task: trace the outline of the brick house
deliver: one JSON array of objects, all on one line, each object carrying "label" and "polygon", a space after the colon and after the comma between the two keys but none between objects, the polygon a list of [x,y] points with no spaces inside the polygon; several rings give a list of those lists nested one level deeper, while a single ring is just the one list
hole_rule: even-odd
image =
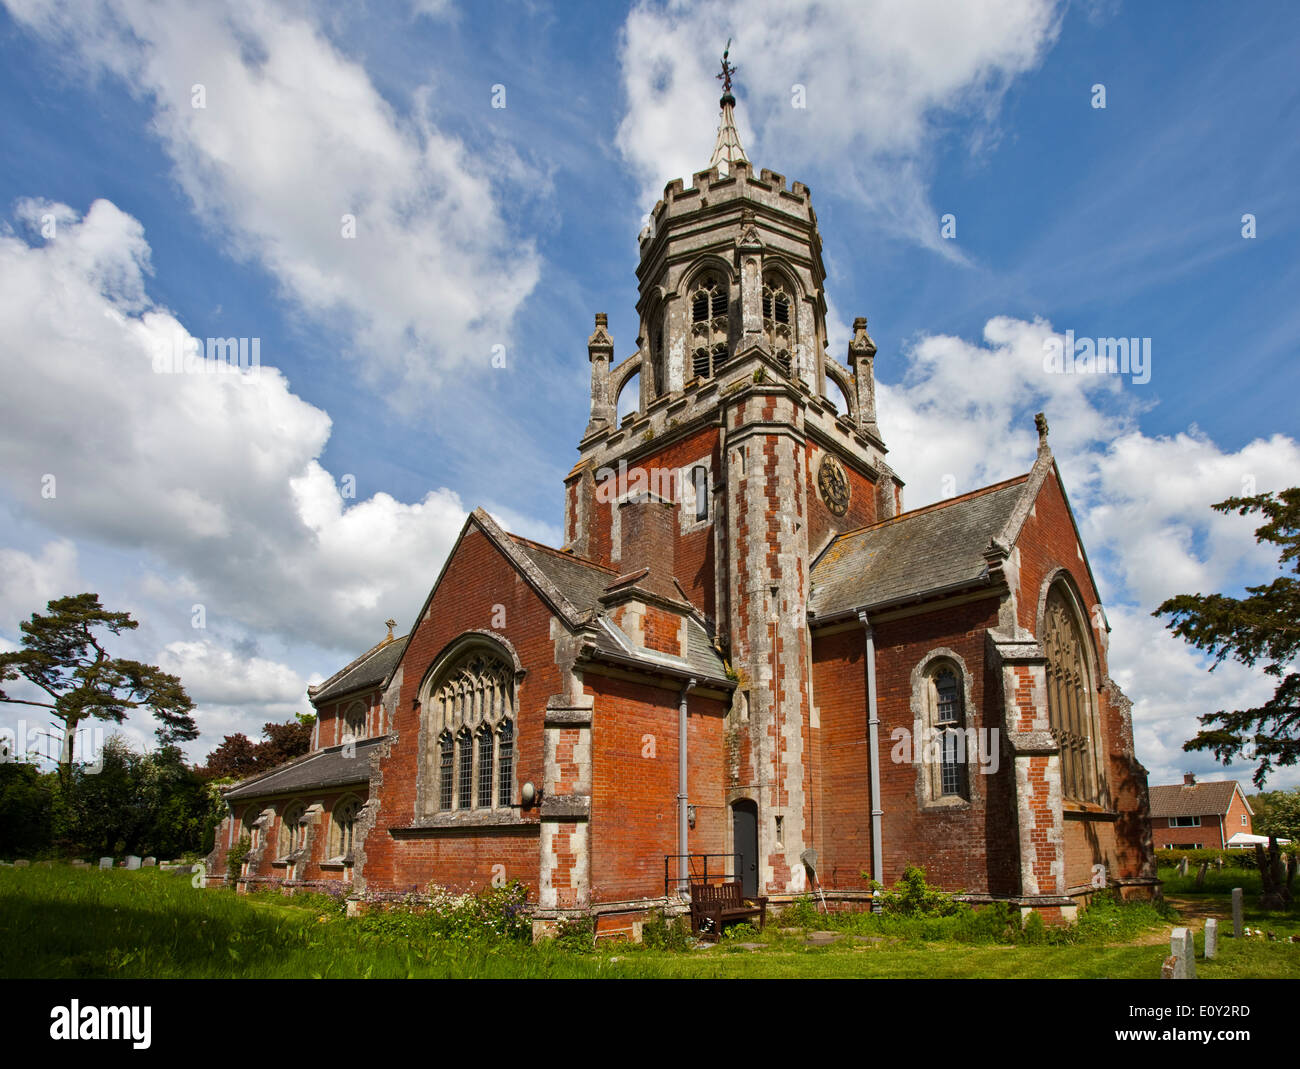
[{"label": "brick house", "polygon": [[1152,832],[1156,849],[1192,848],[1224,849],[1235,834],[1253,835],[1253,811],[1239,783],[1232,781],[1197,783],[1194,774],[1186,773],[1182,784],[1154,786],[1150,788],[1150,801]]},{"label": "brick house", "polygon": [[[678,905],[685,878],[709,865],[741,880],[747,894],[796,895],[815,887],[832,899],[866,901],[869,877],[889,885],[916,862],[933,882],[981,901],[1005,900],[1061,920],[1102,884],[1139,896],[1156,889],[1145,772],[1134,753],[1129,701],[1107,673],[1107,620],[1040,414],[1037,459],[1024,475],[908,512],[876,419],[873,342],[859,317],[843,365],[826,352],[825,268],[809,189],[749,163],[737,137],[728,91],[710,168],[668,185],[640,239],[638,351],[617,363],[604,314],[588,340],[591,415],[564,486],[564,547],[553,549],[504,532],[482,509],[472,512],[405,638],[388,637],[310,693],[319,718],[313,754],[235,788],[209,869],[219,875],[242,829],[255,843],[241,874],[248,881],[342,880],[368,898],[439,886],[470,890],[515,877],[528,885],[541,921],[592,910],[604,931],[627,927],[649,907]],[[635,410],[617,417],[623,389],[637,391]]]}]

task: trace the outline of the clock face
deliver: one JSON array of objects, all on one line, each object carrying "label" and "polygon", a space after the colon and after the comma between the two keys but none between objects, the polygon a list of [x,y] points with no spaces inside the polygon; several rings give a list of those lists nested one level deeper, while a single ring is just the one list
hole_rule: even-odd
[{"label": "clock face", "polygon": [[827,507],[836,516],[843,516],[847,510],[850,498],[850,490],[844,469],[835,457],[825,453],[821,461],[818,476],[818,488]]}]

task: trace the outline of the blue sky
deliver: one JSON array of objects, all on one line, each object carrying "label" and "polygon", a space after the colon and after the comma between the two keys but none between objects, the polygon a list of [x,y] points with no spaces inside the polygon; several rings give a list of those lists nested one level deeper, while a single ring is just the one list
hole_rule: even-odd
[{"label": "blue sky", "polygon": [[[717,52],[732,37],[741,135],[751,160],[811,186],[825,248],[833,356],[841,360],[852,316],[867,314],[877,346],[881,425],[911,507],[1027,470],[1033,455],[1032,414],[1042,407],[1109,611],[1112,672],[1134,700],[1139,752],[1158,784],[1186,770],[1223,775],[1209,758],[1179,752],[1197,713],[1259,701],[1271,691],[1261,674],[1226,665],[1214,673],[1148,615],[1164,596],[1266,580],[1276,563],[1254,546],[1249,520],[1213,516],[1210,502],[1297,483],[1299,100],[1292,70],[1300,42],[1300,11],[1285,3],[862,3],[554,4],[424,2],[409,5],[207,4],[200,10],[123,0],[64,9],[25,0],[0,8],[0,353],[9,387],[0,403],[0,643],[15,644],[18,621],[60,594],[90,588],[143,621],[131,650],[179,672],[200,705],[200,755],[226,735],[306,708],[303,688],[382,636],[387,615],[407,627],[468,510],[481,503],[514,530],[558,544],[562,480],[587,417],[587,339],[594,311],[608,311],[619,360],[635,350],[636,236],[662,185],[706,166],[717,121]],[[177,333],[260,338],[263,373],[256,383],[152,374],[142,354]],[[1151,338],[1151,380],[1045,375],[1043,339],[1070,330],[1077,336]],[[357,238],[340,236],[344,213],[357,217]],[[40,478],[53,472],[60,491],[43,499]],[[955,216],[956,239],[940,236],[943,214]],[[1269,785],[1300,783],[1294,768]]]}]

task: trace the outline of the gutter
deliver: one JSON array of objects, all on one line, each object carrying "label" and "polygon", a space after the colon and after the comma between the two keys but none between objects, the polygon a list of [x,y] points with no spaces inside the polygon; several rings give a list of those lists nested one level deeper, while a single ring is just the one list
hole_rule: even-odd
[{"label": "gutter", "polygon": [[[865,610],[859,610],[858,617],[864,627],[865,658],[867,674],[868,723],[870,800],[871,807],[872,879],[883,885],[883,850],[881,838],[881,818],[883,814],[881,807],[879,749],[879,724],[876,679],[876,669],[874,635]],[[882,908],[878,898],[872,895],[872,912],[879,913]]]}]

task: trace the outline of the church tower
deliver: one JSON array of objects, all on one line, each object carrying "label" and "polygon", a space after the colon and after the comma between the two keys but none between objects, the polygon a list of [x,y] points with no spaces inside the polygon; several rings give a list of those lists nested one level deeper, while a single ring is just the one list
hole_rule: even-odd
[{"label": "church tower", "polygon": [[[807,619],[810,567],[836,534],[897,514],[902,487],[887,464],[875,414],[873,345],[863,317],[855,320],[845,367],[828,355],[822,245],[808,187],[765,168],[755,173],[736,130],[730,66],[724,52],[720,124],[709,168],[669,183],[640,236],[638,351],[616,364],[606,316],[599,313],[587,347],[592,371],[590,420],[579,444],[580,459],[566,479],[565,540],[568,552],[614,566],[661,611],[692,615],[704,623],[738,683],[727,725],[728,844],[745,857],[758,893],[802,890],[801,854],[819,843],[818,707],[812,685],[811,642]],[[663,525],[672,529],[650,552],[636,540]],[[619,397],[635,388],[638,404],[619,419]],[[649,508],[671,519],[650,524],[639,514]]]}]

